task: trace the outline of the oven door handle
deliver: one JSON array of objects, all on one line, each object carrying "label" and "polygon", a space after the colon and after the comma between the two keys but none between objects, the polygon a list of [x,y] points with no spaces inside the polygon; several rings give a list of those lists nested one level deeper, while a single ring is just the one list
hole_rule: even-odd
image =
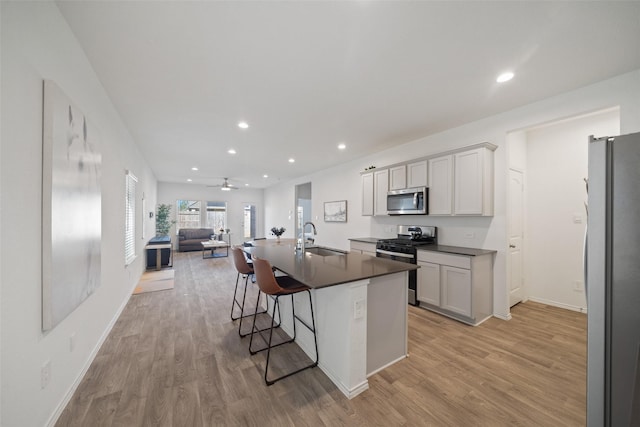
[{"label": "oven door handle", "polygon": [[379,249],[376,249],[376,253],[378,253],[386,255],[399,257],[413,259],[415,255],[401,253],[388,251],[383,250]]}]

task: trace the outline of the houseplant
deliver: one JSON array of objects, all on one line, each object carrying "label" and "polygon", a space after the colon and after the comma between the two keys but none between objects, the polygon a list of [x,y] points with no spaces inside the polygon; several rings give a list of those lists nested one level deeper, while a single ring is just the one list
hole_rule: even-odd
[{"label": "houseplant", "polygon": [[171,205],[167,204],[159,204],[157,208],[156,217],[156,237],[168,236],[172,225],[177,222],[174,220],[170,220]]},{"label": "houseplant", "polygon": [[278,242],[280,242],[280,236],[287,230],[283,227],[279,227],[281,228],[276,227],[272,227],[270,231],[271,231],[272,234],[276,236],[277,243]]}]

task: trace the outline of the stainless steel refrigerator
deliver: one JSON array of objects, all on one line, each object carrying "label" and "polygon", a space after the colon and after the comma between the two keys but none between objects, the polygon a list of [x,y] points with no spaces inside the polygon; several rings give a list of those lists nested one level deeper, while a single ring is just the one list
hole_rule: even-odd
[{"label": "stainless steel refrigerator", "polygon": [[587,404],[587,423],[588,427],[613,426],[640,426],[640,133],[620,136],[589,139],[588,218],[588,236],[586,246],[586,282],[588,314]]}]

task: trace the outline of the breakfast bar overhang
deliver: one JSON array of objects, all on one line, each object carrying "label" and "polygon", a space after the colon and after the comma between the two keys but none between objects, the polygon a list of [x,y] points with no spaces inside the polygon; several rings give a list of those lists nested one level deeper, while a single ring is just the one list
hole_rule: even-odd
[{"label": "breakfast bar overhang", "polygon": [[[248,254],[268,260],[273,267],[310,287],[314,306],[317,332],[319,359],[318,365],[322,370],[347,397],[352,398],[369,388],[367,377],[408,356],[407,337],[408,271],[418,269],[416,265],[389,260],[356,253],[345,253],[328,249],[302,252],[296,249],[293,240],[277,243],[272,240],[253,241],[254,246],[244,248]],[[314,352],[313,335],[301,327],[296,335],[296,342],[310,358]],[[283,330],[292,336],[291,312],[290,300],[284,298],[280,303]],[[295,297],[296,314],[310,321],[310,308],[307,299]]]}]

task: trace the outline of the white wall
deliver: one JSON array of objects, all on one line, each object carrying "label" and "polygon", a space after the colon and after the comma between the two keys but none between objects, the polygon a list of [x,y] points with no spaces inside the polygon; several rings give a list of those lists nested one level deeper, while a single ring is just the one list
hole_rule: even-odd
[{"label": "white wall", "polygon": [[[507,246],[506,197],[509,160],[507,153],[507,141],[509,133],[558,120],[604,109],[619,106],[621,117],[621,133],[640,131],[640,69],[630,73],[567,93],[433,135],[320,172],[265,189],[265,222],[267,229],[273,224],[283,224],[288,230],[293,228],[293,217],[288,216],[294,205],[294,185],[308,181],[312,182],[313,194],[313,217],[318,227],[317,244],[348,249],[348,237],[380,237],[393,236],[395,232],[394,225],[401,224],[434,225],[439,227],[439,237],[442,244],[474,247],[498,250],[494,265],[494,315],[505,319],[510,317],[508,299],[506,253]],[[398,162],[477,143],[487,141],[499,146],[495,153],[495,215],[490,218],[439,218],[426,216],[412,217],[365,217],[360,214],[361,210],[360,172],[370,165],[381,167]],[[326,223],[322,222],[323,202],[346,199],[348,203],[348,223]],[[466,238],[467,233],[473,233],[474,238]]]},{"label": "white wall", "polygon": [[[256,237],[265,236],[264,223],[262,213],[264,209],[262,189],[239,188],[238,190],[222,191],[218,188],[199,185],[158,182],[157,204],[169,204],[172,208],[171,213],[172,219],[176,219],[176,200],[194,200],[227,202],[227,226],[231,231],[231,241],[233,245],[241,243],[246,240],[243,236],[244,208],[245,204],[252,204],[256,206]],[[172,242],[176,246],[176,226],[174,225],[171,230]]]},{"label": "white wall", "polygon": [[[586,310],[583,277],[583,250],[586,215],[584,204],[587,199],[584,179],[588,174],[588,135],[611,136],[619,134],[619,111],[615,109],[602,113],[563,121],[526,132],[526,195],[527,217],[525,233],[525,293],[530,299],[576,310]],[[579,292],[574,290],[574,282],[579,282]]]},{"label": "white wall", "polygon": [[[2,263],[0,321],[3,327],[1,336],[2,426],[43,426],[52,421],[63,407],[73,388],[129,297],[144,268],[142,226],[148,237],[153,229],[153,220],[142,220],[141,212],[136,215],[137,259],[128,267],[124,268],[124,205],[125,169],[129,169],[139,178],[137,198],[140,207],[143,192],[148,206],[155,206],[156,181],[90,65],[84,53],[53,2],[1,2],[1,50],[2,54],[1,75],[2,110],[1,125],[2,150],[0,174],[2,183],[1,202],[3,208],[1,220],[2,239],[0,252]],[[41,281],[42,119],[43,79],[51,79],[57,83],[100,133],[102,160],[102,273],[100,288],[46,335],[41,332]],[[51,382],[45,390],[40,387],[41,367],[48,359],[51,363]],[[70,337],[75,333],[75,349],[70,351]]]}]

